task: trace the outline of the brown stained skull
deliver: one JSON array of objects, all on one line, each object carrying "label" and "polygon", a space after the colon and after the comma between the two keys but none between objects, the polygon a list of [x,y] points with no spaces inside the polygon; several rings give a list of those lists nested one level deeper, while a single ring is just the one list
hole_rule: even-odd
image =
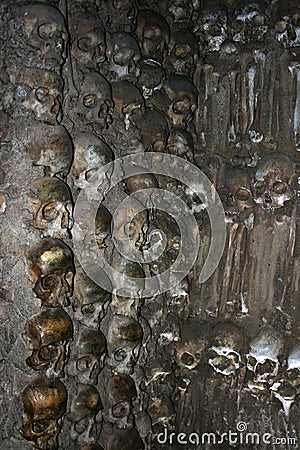
[{"label": "brown stained skull", "polygon": [[164,85],[166,93],[169,99],[168,116],[173,126],[185,129],[193,119],[195,111],[197,107],[198,90],[192,82],[182,75],[172,74],[167,79]]},{"label": "brown stained skull", "polygon": [[35,68],[25,68],[25,69],[21,76],[22,81],[29,89],[29,95],[24,99],[23,103],[24,107],[32,111],[36,120],[49,125],[55,125],[62,120],[62,105],[63,83],[61,76],[52,71]]},{"label": "brown stained skull", "polygon": [[111,117],[113,109],[113,103],[111,93],[111,87],[108,81],[100,73],[93,71],[84,71],[78,84],[79,96],[77,101],[77,105],[74,111],[77,115],[78,123],[85,125],[96,133],[101,135],[102,130],[108,128],[112,121]]},{"label": "brown stained skull", "polygon": [[129,375],[133,373],[133,367],[137,361],[141,346],[143,333],[140,324],[133,318],[117,314],[112,317],[109,323],[107,336],[108,356],[108,365],[113,372]]},{"label": "brown stained skull", "polygon": [[138,62],[141,58],[141,56],[138,43],[133,36],[122,31],[118,31],[107,35],[107,49],[108,69],[112,80],[126,80],[134,82],[138,74]]},{"label": "brown stained skull", "polygon": [[163,82],[165,78],[165,71],[161,63],[152,59],[142,59],[139,64],[139,74],[138,78],[137,85],[142,92],[144,98],[147,99],[151,97],[155,92],[160,90],[162,86]]},{"label": "brown stained skull", "polygon": [[170,40],[170,30],[167,22],[162,15],[150,9],[140,9],[137,18],[137,25],[136,34],[140,47],[141,52],[143,57],[152,59],[161,63],[163,62],[165,53]]},{"label": "brown stained skull", "polygon": [[70,231],[73,225],[73,204],[70,190],[67,184],[54,177],[45,177],[33,181],[28,190],[28,194],[31,201],[31,209],[33,213],[33,220],[31,223],[32,226],[42,231],[42,237],[46,236],[60,238],[70,238]]},{"label": "brown stained skull", "polygon": [[250,212],[254,205],[252,192],[251,179],[246,169],[228,166],[224,166],[219,173],[217,184],[217,190],[223,205],[223,207],[227,216],[238,216],[248,210]]},{"label": "brown stained skull", "polygon": [[81,446],[89,446],[95,444],[99,435],[99,428],[102,421],[102,411],[103,407],[98,390],[93,386],[78,385],[78,394],[74,397],[72,401],[70,414],[68,415],[68,419],[72,422],[70,432],[71,439]]},{"label": "brown stained skull", "polygon": [[242,366],[242,356],[246,348],[246,338],[241,328],[232,322],[222,322],[215,326],[212,337],[212,345],[209,350],[209,357],[208,362],[216,372],[226,376],[236,376],[237,372]]},{"label": "brown stained skull", "polygon": [[132,428],[133,424],[132,408],[133,408],[132,402],[137,397],[137,393],[134,381],[129,375],[119,374],[110,374],[107,386],[105,407],[104,408],[104,419],[119,428]]},{"label": "brown stained skull", "polygon": [[253,191],[254,202],[264,209],[270,211],[278,209],[284,206],[286,202],[292,199],[295,195],[295,186],[296,176],[295,165],[291,159],[284,155],[280,154],[270,155],[263,158],[258,162],[254,178]]},{"label": "brown stained skull", "polygon": [[140,132],[142,141],[144,147],[147,151],[164,152],[166,147],[167,138],[169,133],[169,128],[168,123],[164,115],[160,112],[154,109],[146,108],[144,114],[136,120],[136,125]]},{"label": "brown stained skull", "polygon": [[40,313],[28,320],[25,327],[24,339],[29,348],[32,349],[32,355],[26,359],[26,364],[35,370],[43,372],[48,377],[64,377],[64,367],[68,358],[69,348],[71,342],[73,338],[73,327],[71,319],[67,313],[62,308],[46,308]]},{"label": "brown stained skull", "polygon": [[38,55],[39,59],[46,63],[49,68],[53,70],[60,71],[61,67],[65,60],[66,56],[66,48],[68,36],[64,18],[60,11],[52,5],[37,1],[26,2],[16,7],[16,19],[23,29],[26,36],[26,42],[31,49]]},{"label": "brown stained skull", "polygon": [[73,279],[75,270],[74,268],[72,250],[62,241],[55,238],[43,238],[40,243],[28,251],[27,258],[28,272],[32,282],[35,283],[33,290],[37,296],[42,300],[42,306],[51,307],[69,306],[69,298],[72,294],[73,288]]},{"label": "brown stained skull", "polygon": [[186,76],[187,78],[192,79],[195,71],[198,58],[198,44],[197,40],[195,36],[192,32],[187,29],[172,32],[170,36],[170,42],[168,48],[168,52],[166,60],[170,67],[170,70],[175,73]]},{"label": "brown stained skull", "polygon": [[298,0],[287,0],[279,3],[277,11],[277,19],[275,25],[275,38],[286,48],[294,48],[300,46],[300,6]]},{"label": "brown stained skull", "polygon": [[239,43],[244,43],[254,41],[262,41],[269,29],[269,22],[270,20],[268,10],[268,3],[263,0],[252,1],[250,0],[241,0],[236,6],[233,13],[233,19],[231,23],[231,32],[233,41]]},{"label": "brown stained skull", "polygon": [[98,329],[100,322],[106,314],[111,300],[111,296],[112,286],[110,280],[104,272],[99,271],[95,277],[96,280],[99,275],[100,279],[101,285],[98,284],[91,279],[82,269],[77,267],[74,288],[74,295],[76,299],[73,308],[75,311],[75,318],[90,328]]},{"label": "brown stained skull", "polygon": [[124,122],[124,126],[127,131],[130,127],[135,125],[136,118],[140,116],[144,110],[144,100],[142,95],[138,88],[133,84],[125,79],[124,80],[112,82],[112,93],[116,111],[120,120]]},{"label": "brown stained skull", "polygon": [[56,125],[57,126],[48,125],[38,122],[34,122],[34,123],[20,132],[23,145],[26,151],[32,159],[33,165],[38,166],[43,166],[45,169],[45,176],[58,176],[64,179],[69,172],[73,159],[73,147],[71,138],[66,129],[62,126]]},{"label": "brown stained skull", "polygon": [[96,385],[98,380],[98,375],[103,368],[106,355],[106,338],[100,330],[90,329],[85,326],[81,326],[79,335],[73,349],[73,354],[69,366],[69,371],[71,375],[76,376],[77,381],[83,384],[87,384]]},{"label": "brown stained skull", "polygon": [[41,450],[58,449],[58,444],[57,439],[61,429],[62,423],[62,416],[66,413],[67,392],[63,383],[57,379],[49,379],[45,377],[40,377],[31,382],[23,391],[22,398],[24,408],[23,425],[20,431],[23,438],[34,443],[36,449]]},{"label": "brown stained skull", "polygon": [[137,4],[136,0],[113,0],[108,13],[108,29],[115,31],[116,30],[120,30],[125,32],[130,33],[134,31],[136,27],[136,22],[138,10]]},{"label": "brown stained skull", "polygon": [[171,19],[175,26],[182,28],[186,26],[191,25],[191,22],[193,15],[194,10],[193,5],[194,2],[190,0],[168,0],[168,11],[171,15]]},{"label": "brown stained skull", "polygon": [[82,12],[70,16],[69,24],[71,39],[71,56],[83,67],[96,70],[100,68],[102,63],[106,60],[106,36],[104,27],[99,17],[89,12]]}]

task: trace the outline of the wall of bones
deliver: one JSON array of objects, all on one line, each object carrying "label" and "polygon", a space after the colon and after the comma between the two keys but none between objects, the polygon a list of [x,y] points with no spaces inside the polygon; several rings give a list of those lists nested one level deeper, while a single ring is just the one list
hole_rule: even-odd
[{"label": "wall of bones", "polygon": [[[123,450],[195,448],[200,448],[295,449],[300,435],[299,219],[297,215],[297,182],[299,175],[300,128],[300,5],[298,0],[152,0],[89,0],[2,1],[0,7],[0,226],[1,236],[0,339],[0,448],[15,450],[45,449]],[[220,254],[207,279],[200,278],[216,233],[215,255]],[[240,433],[237,444],[213,442],[229,431]],[[256,433],[260,441],[240,442],[247,432]],[[214,433],[210,441],[202,441],[204,433]],[[198,249],[190,266],[188,259]]]}]

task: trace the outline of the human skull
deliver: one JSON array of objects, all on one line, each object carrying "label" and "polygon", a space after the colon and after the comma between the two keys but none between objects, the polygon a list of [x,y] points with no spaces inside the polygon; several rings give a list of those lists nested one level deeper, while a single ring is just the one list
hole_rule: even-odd
[{"label": "human skull", "polygon": [[113,103],[111,93],[111,87],[108,81],[100,73],[93,71],[84,71],[78,84],[79,96],[77,102],[77,107],[75,107],[74,111],[77,115],[80,124],[85,124],[93,130],[97,134],[101,134],[102,130],[108,128],[112,121],[111,117],[113,109]]},{"label": "human skull", "polygon": [[190,133],[186,130],[176,127],[171,128],[167,143],[167,148],[170,154],[176,156],[180,157],[189,161],[193,161],[194,148],[193,139]]},{"label": "human skull", "polygon": [[113,253],[112,260],[112,266],[121,278],[126,277],[126,281],[125,286],[121,287],[120,284],[119,285],[117,276],[114,280],[116,286],[113,291],[113,302],[116,306],[117,303],[125,303],[128,297],[136,302],[133,303],[139,303],[142,296],[142,292],[144,288],[144,282],[145,274],[141,264],[133,260],[127,258],[122,254],[120,254],[116,248]]},{"label": "human skull", "polygon": [[71,39],[71,55],[83,67],[96,70],[100,68],[102,64],[106,59],[106,41],[105,30],[99,17],[89,12],[81,12],[74,15],[70,15],[69,24]]},{"label": "human skull", "polygon": [[191,21],[193,16],[194,9],[193,8],[193,1],[189,0],[169,0],[168,3],[168,12],[171,14],[172,22],[174,22],[174,25],[179,27],[181,28],[185,26],[191,25]]},{"label": "human skull", "polygon": [[139,90],[135,85],[130,82],[125,80],[118,81],[112,82],[112,89],[113,99],[115,104],[115,108],[117,112],[119,119],[124,122],[125,129],[129,130],[130,126],[135,124],[135,120],[144,110],[144,100]]},{"label": "human skull", "polygon": [[106,450],[143,450],[145,447],[141,438],[138,432],[135,428],[120,429],[115,426],[108,435],[106,443]]},{"label": "human skull", "polygon": [[39,377],[30,383],[23,391],[22,398],[24,408],[23,425],[20,431],[23,438],[34,443],[36,449],[45,450],[58,447],[57,438],[60,432],[62,424],[62,416],[66,413],[67,392],[63,383],[57,379],[49,379],[45,377]]},{"label": "human skull", "polygon": [[189,123],[193,120],[194,113],[197,107],[197,103],[198,93],[197,89],[192,82],[182,75],[172,74],[167,78],[164,86],[169,100],[168,116],[173,126],[177,127],[186,128]]},{"label": "human skull", "polygon": [[223,205],[223,207],[227,216],[238,216],[245,211],[253,209],[254,204],[252,194],[251,179],[246,169],[227,166],[223,166],[218,174],[217,185],[217,190]]},{"label": "human skull", "polygon": [[138,9],[137,5],[136,0],[113,0],[109,10],[108,19],[108,29],[115,31],[116,30],[120,30],[125,32],[130,33],[134,31],[136,27],[136,21]]},{"label": "human skull", "polygon": [[100,322],[106,314],[111,300],[111,296],[112,286],[109,278],[102,270],[101,273],[97,272],[97,276],[101,274],[101,285],[95,283],[82,269],[77,267],[74,288],[74,292],[76,299],[73,307],[75,311],[75,318],[88,327],[98,329]]},{"label": "human skull", "polygon": [[60,75],[52,71],[36,68],[26,68],[21,76],[21,80],[25,86],[28,86],[30,93],[23,101],[24,107],[32,111],[36,119],[41,122],[50,125],[55,125],[61,121],[62,117],[62,107],[63,81]]},{"label": "human skull", "polygon": [[209,357],[208,362],[216,372],[226,376],[235,376],[238,370],[241,368],[242,362],[241,356],[245,350],[246,340],[242,329],[232,322],[222,322],[214,327],[212,339],[212,345],[209,350]]},{"label": "human skull", "polygon": [[79,385],[79,393],[73,398],[70,413],[67,418],[72,422],[70,432],[71,439],[81,446],[89,446],[96,443],[99,433],[99,426],[102,421],[102,411],[103,407],[98,390],[93,386]]},{"label": "human skull", "polygon": [[108,350],[108,366],[115,372],[128,375],[133,373],[133,367],[138,358],[142,340],[142,329],[139,323],[131,317],[116,314],[111,319],[108,326],[107,340]]},{"label": "human skull", "polygon": [[135,384],[133,380],[129,375],[121,374],[110,374],[107,386],[106,395],[106,403],[104,410],[104,418],[109,422],[116,425],[119,428],[130,428],[133,426],[132,405],[133,400],[137,397],[137,394]]},{"label": "human skull", "polygon": [[264,326],[259,332],[251,341],[249,345],[250,349],[247,355],[247,367],[248,371],[253,372],[253,382],[259,384],[272,384],[278,372],[280,364],[279,359],[281,357],[284,347],[282,335],[275,329],[271,326]]},{"label": "human skull", "polygon": [[151,417],[152,427],[156,427],[158,425],[163,425],[163,427],[170,430],[173,429],[176,416],[176,411],[169,397],[165,395],[161,395],[163,396],[151,398],[147,411]]},{"label": "human skull", "polygon": [[103,368],[106,355],[106,340],[104,335],[100,330],[92,329],[82,325],[76,342],[73,348],[73,354],[68,368],[71,375],[75,375],[79,383],[96,385],[98,381],[98,375]]},{"label": "human skull", "polygon": [[257,165],[254,179],[253,194],[254,202],[267,211],[275,210],[284,206],[285,203],[295,195],[294,186],[296,177],[295,166],[292,160],[286,156],[281,154],[280,154],[266,156],[259,161]]},{"label": "human skull", "polygon": [[148,9],[140,9],[137,18],[137,26],[136,33],[139,43],[142,55],[145,58],[149,58],[159,62],[163,62],[166,49],[169,42],[170,32],[169,25],[163,16],[152,10]]},{"label": "human skull", "polygon": [[289,382],[297,389],[297,392],[300,392],[300,345],[298,341],[293,347],[290,351],[288,355],[287,362],[287,370]]},{"label": "human skull", "polygon": [[69,303],[69,297],[72,295],[74,271],[73,256],[70,248],[61,240],[54,238],[43,238],[41,242],[29,251],[27,257],[28,270],[30,278],[35,285],[33,290],[42,301],[42,306],[52,307],[67,306]]},{"label": "human skull", "polygon": [[70,231],[73,225],[73,205],[70,191],[68,186],[62,181],[54,177],[45,177],[33,181],[30,185],[28,190],[28,194],[31,201],[31,209],[33,213],[33,220],[31,223],[32,226],[42,231],[42,236],[47,236],[61,238],[70,238]]},{"label": "human skull", "polygon": [[254,41],[262,41],[269,28],[269,17],[267,7],[268,9],[267,3],[263,0],[255,1],[255,2],[248,0],[241,0],[236,7],[233,14],[233,19],[231,23],[231,32],[233,41],[239,43],[244,43]]},{"label": "human skull", "polygon": [[122,31],[118,31],[107,35],[107,49],[108,69],[112,80],[126,80],[134,82],[138,74],[138,62],[141,57],[139,46],[134,37],[128,33]]},{"label": "human skull", "polygon": [[169,63],[171,70],[175,73],[185,76],[191,80],[195,71],[198,58],[198,44],[197,40],[195,36],[190,30],[185,29],[183,30],[178,30],[171,33],[168,49],[167,63]]},{"label": "human skull", "polygon": [[206,349],[208,345],[211,331],[209,324],[206,322],[201,322],[196,318],[189,318],[183,325],[181,329],[181,339],[176,346],[176,360],[180,368],[184,369],[189,371],[195,369],[200,363],[203,358],[203,354]]},{"label": "human skull", "polygon": [[69,172],[73,159],[73,147],[71,137],[65,128],[59,125],[53,126],[38,122],[35,122],[21,131],[21,137],[24,148],[31,158],[34,166],[43,166],[45,169],[45,176],[57,176],[64,179]]},{"label": "human skull", "polygon": [[172,312],[176,313],[180,316],[185,313],[189,306],[190,298],[190,287],[189,282],[187,277],[185,277],[179,283],[172,287],[166,292],[166,296],[169,303],[169,307]]},{"label": "human skull", "polygon": [[71,319],[67,313],[62,308],[46,308],[40,313],[28,320],[25,327],[24,339],[29,348],[32,349],[32,354],[26,360],[27,365],[31,367],[35,370],[43,372],[48,377],[64,377],[64,367],[68,357],[70,343],[73,338],[73,327]]},{"label": "human skull", "polygon": [[48,69],[59,71],[66,58],[67,31],[64,18],[60,11],[51,4],[37,1],[23,3],[16,6],[16,21],[20,24],[26,35],[26,43],[34,52],[38,56],[39,60],[46,64]]},{"label": "human skull", "polygon": [[166,147],[167,138],[169,133],[169,127],[166,119],[164,115],[160,112],[154,109],[146,108],[144,113],[141,117],[136,120],[136,125],[140,132],[142,141],[144,147],[147,151],[164,152]]},{"label": "human skull", "polygon": [[275,38],[287,48],[300,47],[300,7],[299,3],[295,0],[287,0],[285,1],[280,1],[277,12],[277,20],[275,26]]},{"label": "human skull", "polygon": [[203,9],[202,19],[200,23],[199,31],[202,35],[203,43],[203,47],[207,53],[219,52],[223,43],[227,37],[227,16],[228,12],[226,7],[220,3],[216,2],[208,2],[206,7]]},{"label": "human skull", "polygon": [[150,98],[155,92],[160,90],[162,86],[163,81],[165,77],[165,73],[164,69],[161,64],[157,61],[150,59],[142,59],[139,64],[139,73],[137,85],[141,90],[145,99]]}]

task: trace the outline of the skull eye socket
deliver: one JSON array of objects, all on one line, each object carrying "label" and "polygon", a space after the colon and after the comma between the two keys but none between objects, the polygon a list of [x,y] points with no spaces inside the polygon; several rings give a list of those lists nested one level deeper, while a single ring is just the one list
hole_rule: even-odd
[{"label": "skull eye socket", "polygon": [[232,28],[235,33],[241,32],[243,30],[244,26],[244,22],[241,20],[236,20],[232,22]]},{"label": "skull eye socket", "polygon": [[158,30],[154,28],[147,27],[144,29],[144,33],[143,37],[146,39],[155,40],[159,39],[160,35],[159,31]]},{"label": "skull eye socket", "polygon": [[119,52],[115,54],[114,54],[112,59],[114,63],[121,66],[125,66],[125,65],[129,64],[130,60],[131,60],[131,56],[129,54],[121,53],[123,52]]},{"label": "skull eye socket", "polygon": [[85,96],[83,100],[83,105],[87,108],[94,108],[97,104],[99,100],[97,96],[95,95],[92,94]]},{"label": "skull eye socket", "polygon": [[82,372],[84,372],[91,368],[93,366],[94,362],[94,358],[91,356],[87,356],[80,358],[77,362],[77,369]]},{"label": "skull eye socket", "polygon": [[74,427],[76,432],[78,433],[82,433],[88,428],[89,424],[89,419],[87,418],[83,418],[81,419],[75,423]]},{"label": "skull eye socket", "polygon": [[257,362],[255,358],[251,356],[250,355],[248,359],[248,363],[250,367],[250,368],[254,368],[255,367]]},{"label": "skull eye socket", "polygon": [[40,87],[36,89],[35,93],[36,97],[40,102],[44,102],[47,98],[49,96],[49,92],[48,89]]},{"label": "skull eye socket", "polygon": [[81,310],[83,315],[90,315],[94,314],[95,310],[95,308],[94,304],[88,304],[83,306],[82,306]]},{"label": "skull eye socket", "polygon": [[119,419],[124,417],[128,415],[129,411],[129,406],[127,402],[125,401],[121,401],[123,402],[120,402],[114,406],[113,406],[112,410],[112,414],[114,417]]},{"label": "skull eye socket", "polygon": [[126,351],[124,349],[121,349],[117,350],[114,354],[114,359],[118,362],[120,362],[125,360],[127,355]]},{"label": "skull eye socket", "polygon": [[40,25],[38,29],[38,34],[42,40],[49,40],[54,38],[57,34],[58,36],[58,31],[55,24],[47,23]]},{"label": "skull eye socket", "polygon": [[286,192],[286,185],[284,183],[280,182],[277,182],[273,184],[272,191],[277,194],[282,194]]},{"label": "skull eye socket", "polygon": [[57,284],[58,280],[56,275],[54,274],[49,274],[42,278],[41,282],[42,284],[42,288],[47,291],[52,291],[50,290],[54,289]]},{"label": "skull eye socket", "polygon": [[46,220],[51,221],[55,220],[59,215],[59,212],[57,208],[57,204],[52,202],[44,206],[43,211],[43,216]]},{"label": "skull eye socket", "polygon": [[91,39],[87,37],[83,37],[77,41],[77,45],[78,49],[84,52],[88,52],[91,47],[92,47],[92,43]]},{"label": "skull eye socket", "polygon": [[263,26],[265,23],[265,17],[261,14],[256,14],[258,15],[254,16],[253,20],[254,24],[258,25],[259,26]]},{"label": "skull eye socket", "polygon": [[41,421],[36,421],[32,423],[32,430],[34,433],[41,434],[45,432],[49,427],[50,425],[50,421],[46,420],[39,420]]},{"label": "skull eye socket", "polygon": [[187,45],[184,45],[176,47],[174,53],[176,57],[185,58],[191,52],[191,48]]},{"label": "skull eye socket", "polygon": [[277,22],[275,26],[275,32],[279,33],[283,33],[286,30],[287,26],[287,22],[283,20],[278,22]]},{"label": "skull eye socket", "polygon": [[194,357],[194,356],[187,352],[184,352],[180,359],[181,363],[187,366],[191,366],[193,365],[195,360]]},{"label": "skull eye socket", "polygon": [[57,357],[59,349],[54,345],[49,345],[40,349],[39,354],[40,359],[47,361],[50,361]]},{"label": "skull eye socket", "polygon": [[255,183],[254,188],[255,186],[256,194],[260,195],[264,193],[265,189],[265,185],[263,181]]},{"label": "skull eye socket", "polygon": [[174,103],[173,108],[173,112],[176,114],[181,114],[189,112],[191,107],[190,103],[188,99],[184,99],[184,100]]},{"label": "skull eye socket", "polygon": [[236,198],[239,200],[243,201],[247,201],[249,199],[250,195],[250,193],[246,190],[247,189],[241,188],[237,190],[236,194]]}]

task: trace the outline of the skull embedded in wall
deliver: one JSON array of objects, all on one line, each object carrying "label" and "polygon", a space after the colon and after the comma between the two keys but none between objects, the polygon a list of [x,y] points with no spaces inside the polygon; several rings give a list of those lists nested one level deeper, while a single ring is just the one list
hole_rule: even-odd
[{"label": "skull embedded in wall", "polygon": [[160,112],[154,109],[146,108],[144,114],[136,120],[136,125],[140,132],[141,136],[142,142],[146,151],[164,152],[166,147],[167,138],[169,133],[169,127],[166,119],[164,115]]},{"label": "skull embedded in wall", "polygon": [[[75,318],[88,327],[98,329],[100,322],[106,314],[111,300],[111,294],[112,286],[109,278],[103,271],[101,274],[101,286],[97,284],[79,267],[76,270],[76,274],[74,288],[74,292],[76,299],[73,308],[75,311]],[[97,275],[101,273],[98,270]]]},{"label": "skull embedded in wall", "polygon": [[200,364],[203,359],[203,354],[209,343],[211,328],[207,322],[201,322],[196,318],[192,318],[190,317],[183,325],[181,329],[181,340],[176,345],[176,360],[180,369],[188,370],[189,371],[195,369]]},{"label": "skull embedded in wall", "polygon": [[105,444],[106,444],[105,449],[108,450],[143,450],[145,447],[141,438],[136,428],[121,429],[114,426],[109,434]]},{"label": "skull embedded in wall", "polygon": [[82,12],[70,16],[69,24],[71,39],[71,56],[81,65],[86,68],[97,70],[106,59],[106,43],[105,30],[101,21],[100,18],[88,12]]},{"label": "skull embedded in wall", "polygon": [[[209,1],[203,11],[202,20],[201,20],[199,29],[200,35],[203,40],[203,47],[207,53],[215,52],[219,52],[223,43],[227,37],[227,16],[228,12],[226,7],[222,3],[214,2]],[[196,32],[198,33],[198,29]]]},{"label": "skull embedded in wall", "polygon": [[108,69],[112,80],[126,80],[135,82],[138,74],[138,61],[140,60],[141,56],[138,43],[132,35],[121,31],[118,31],[107,35],[107,49]]},{"label": "skull embedded in wall", "polygon": [[103,369],[106,355],[106,340],[104,335],[100,330],[90,329],[83,325],[81,325],[79,334],[76,342],[72,350],[71,360],[68,369],[70,374],[76,376],[79,383],[86,384],[97,384],[99,372]]},{"label": "skull embedded in wall", "polygon": [[58,448],[57,438],[60,432],[62,424],[62,416],[66,413],[67,393],[64,383],[57,379],[49,379],[45,377],[41,377],[36,379],[27,386],[23,392],[22,398],[24,407],[23,425],[20,431],[23,438],[34,443],[36,449],[45,450]]},{"label": "skull embedded in wall", "polygon": [[72,401],[70,414],[68,415],[68,419],[72,422],[70,432],[71,439],[81,446],[89,446],[96,443],[99,433],[99,426],[102,421],[102,404],[98,390],[93,386],[79,385],[79,391]]},{"label": "skull embedded in wall", "polygon": [[97,134],[101,134],[102,130],[108,128],[112,121],[111,117],[113,109],[113,103],[111,93],[111,87],[109,83],[100,73],[93,71],[84,71],[81,75],[78,85],[79,95],[77,102],[77,106],[74,111],[77,115],[78,121],[81,126],[86,126],[93,130]]},{"label": "skull embedded in wall", "polygon": [[169,0],[168,3],[168,11],[171,15],[171,19],[175,26],[179,26],[181,28],[185,26],[190,25],[193,15],[193,1],[189,0]]},{"label": "skull embedded in wall", "polygon": [[167,62],[170,66],[171,71],[178,74],[183,75],[192,80],[193,75],[195,71],[198,58],[198,43],[196,38],[194,34],[188,30],[184,29],[185,30],[179,30],[171,33],[169,46],[168,47],[168,51]]},{"label": "skull embedded in wall", "polygon": [[288,0],[281,3],[280,1],[277,12],[277,18],[275,26],[275,38],[287,48],[300,47],[300,6],[298,2],[294,0]]},{"label": "skull embedded in wall", "polygon": [[212,341],[212,345],[209,350],[209,358],[208,362],[216,372],[226,376],[235,376],[237,372],[242,366],[242,355],[246,348],[246,340],[242,329],[232,322],[223,322],[216,325],[213,331]]},{"label": "skull embedded in wall", "polygon": [[169,303],[168,305],[170,310],[171,311],[180,317],[185,317],[188,312],[190,300],[190,287],[189,282],[187,276],[176,285],[175,285],[170,288],[165,294],[167,299]]},{"label": "skull embedded in wall", "polygon": [[104,419],[120,428],[132,428],[133,424],[132,408],[133,408],[132,402],[137,396],[135,384],[133,380],[129,375],[119,374],[110,374],[107,386],[106,395],[106,400],[104,410]]},{"label": "skull embedded in wall", "polygon": [[57,125],[53,126],[38,122],[36,122],[21,131],[21,137],[23,146],[32,159],[33,165],[45,167],[45,176],[58,176],[64,179],[69,172],[73,159],[73,150],[72,141],[66,129],[62,126]]},{"label": "skull embedded in wall", "polygon": [[136,118],[140,116],[144,110],[144,100],[139,90],[135,85],[130,82],[126,80],[112,82],[112,89],[113,99],[115,104],[115,108],[117,112],[119,119],[124,122],[125,129],[129,130],[130,126],[135,125]]},{"label": "skull embedded in wall", "polygon": [[42,301],[42,306],[53,307],[65,306],[69,305],[69,298],[72,294],[73,288],[73,279],[75,271],[73,261],[73,256],[70,248],[61,240],[53,238],[43,238],[39,244],[28,252],[27,258],[28,270],[30,278],[35,285],[33,290]]},{"label": "skull embedded in wall", "polygon": [[[22,81],[31,91],[28,96],[23,102],[24,107],[32,111],[36,119],[41,122],[50,125],[55,125],[61,121],[62,117],[62,104],[61,106],[62,98],[63,80],[59,75],[54,72],[36,68],[26,68],[21,76]],[[15,80],[11,77],[13,82]]]},{"label": "skull embedded in wall", "polygon": [[246,211],[251,211],[254,205],[253,200],[251,183],[251,179],[246,169],[227,166],[223,166],[218,174],[217,185],[217,190],[223,205],[226,216],[239,216]]},{"label": "skull embedded in wall", "polygon": [[173,429],[176,417],[176,411],[169,397],[165,395],[161,395],[163,396],[151,398],[147,411],[151,417],[152,427],[156,427],[159,425],[163,425],[163,427],[169,430]]},{"label": "skull embedded in wall", "polygon": [[134,31],[136,27],[136,21],[138,9],[137,5],[136,0],[113,0],[108,13],[108,29],[113,30],[120,30],[125,32],[130,33]]},{"label": "skull embedded in wall", "polygon": [[142,59],[139,64],[139,75],[137,85],[141,90],[144,98],[147,99],[151,97],[155,92],[160,90],[162,86],[163,81],[165,77],[165,72],[163,66],[157,61],[150,59]]},{"label": "skull embedded in wall", "polygon": [[47,236],[61,238],[66,238],[70,237],[70,233],[73,223],[73,205],[70,191],[67,185],[60,180],[54,177],[45,177],[33,181],[30,185],[28,192],[31,202],[31,209],[33,213],[33,220],[31,223],[32,226],[42,231],[42,236]]},{"label": "skull embedded in wall", "polygon": [[169,101],[168,116],[173,126],[177,127],[186,128],[189,123],[193,120],[194,114],[197,107],[197,103],[198,93],[197,89],[192,82],[182,75],[172,74],[167,79],[164,85]]},{"label": "skull embedded in wall", "polygon": [[247,367],[248,371],[253,372],[253,381],[257,386],[267,384],[271,385],[277,375],[279,369],[280,363],[279,359],[282,355],[284,345],[282,335],[277,330],[270,326],[265,326],[251,341],[249,345],[250,349],[247,355]]},{"label": "skull embedded in wall", "polygon": [[293,387],[297,390],[298,394],[300,391],[300,345],[298,341],[293,347],[290,351],[288,355],[287,362],[287,372],[289,381]]},{"label": "skull embedded in wall", "polygon": [[177,127],[173,127],[170,132],[167,143],[167,148],[171,155],[177,156],[192,162],[194,151],[194,146],[193,139],[190,133],[186,130]]},{"label": "skull embedded in wall", "polygon": [[31,355],[26,359],[26,363],[35,370],[43,372],[49,377],[64,377],[64,367],[68,358],[69,349],[70,343],[73,338],[73,327],[71,319],[67,313],[62,308],[47,308],[37,315],[28,320],[25,327],[24,339],[29,348],[33,350]]},{"label": "skull embedded in wall", "polygon": [[27,2],[16,7],[16,19],[24,30],[26,35],[26,42],[38,57],[49,69],[59,71],[66,57],[67,31],[64,18],[60,11],[49,3],[34,1],[32,2]]},{"label": "skull embedded in wall", "polygon": [[133,373],[133,367],[138,358],[142,340],[142,329],[139,323],[131,317],[116,314],[111,319],[108,326],[107,340],[108,352],[108,365],[114,372],[128,375]]},{"label": "skull embedded in wall", "polygon": [[292,160],[286,156],[281,154],[272,155],[266,156],[259,161],[257,165],[254,179],[253,194],[254,202],[264,209],[270,211],[283,207],[285,203],[294,197],[295,193],[295,189],[294,185],[296,178],[295,166]]},{"label": "skull embedded in wall", "polygon": [[137,26],[136,33],[139,43],[142,55],[145,58],[149,58],[159,62],[163,62],[164,56],[169,43],[170,31],[168,23],[163,16],[152,10],[148,9],[140,9],[137,19]]},{"label": "skull embedded in wall", "polygon": [[232,38],[234,42],[241,43],[262,41],[269,28],[268,4],[263,0],[256,1],[246,0],[241,0],[236,7],[233,14],[233,19],[231,23],[231,28]]}]

